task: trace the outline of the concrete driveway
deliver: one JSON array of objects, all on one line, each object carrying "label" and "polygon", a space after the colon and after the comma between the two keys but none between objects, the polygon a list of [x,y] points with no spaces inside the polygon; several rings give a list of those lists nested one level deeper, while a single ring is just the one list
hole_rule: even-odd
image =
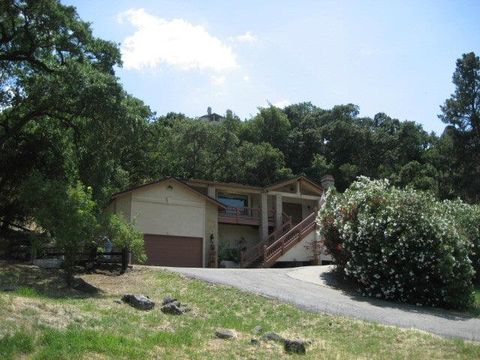
[{"label": "concrete driveway", "polygon": [[330,273],[330,268],[323,266],[311,266],[307,267],[284,269],[218,269],[196,268],[166,268],[167,270],[177,272],[189,277],[198,279],[217,284],[229,285],[247,291],[286,302],[307,310],[345,316],[408,328],[415,328],[446,337],[461,338],[468,340],[480,341],[480,318],[475,318],[459,313],[436,309],[418,307],[362,297],[349,292],[336,289],[332,283],[333,278]]}]

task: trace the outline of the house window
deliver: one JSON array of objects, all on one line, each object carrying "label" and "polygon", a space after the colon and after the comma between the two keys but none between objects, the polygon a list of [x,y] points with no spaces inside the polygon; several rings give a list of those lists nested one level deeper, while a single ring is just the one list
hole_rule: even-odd
[{"label": "house window", "polygon": [[248,207],[248,196],[244,195],[234,194],[219,194],[218,197],[218,201],[224,205],[233,207],[242,208]]}]

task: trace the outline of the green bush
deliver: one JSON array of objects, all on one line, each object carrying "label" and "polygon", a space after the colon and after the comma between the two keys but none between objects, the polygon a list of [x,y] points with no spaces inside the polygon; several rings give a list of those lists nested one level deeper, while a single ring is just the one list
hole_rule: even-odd
[{"label": "green bush", "polygon": [[459,229],[459,221],[456,216],[451,215],[457,205],[450,202],[439,202],[432,195],[410,189],[400,189],[390,186],[387,180],[373,181],[361,176],[342,195],[330,191],[327,195],[326,202],[319,214],[319,220],[325,245],[334,258],[339,270],[355,282],[364,295],[423,305],[463,308],[469,306],[473,301],[473,287],[472,280],[474,273],[469,257],[470,243],[464,231]]},{"label": "green bush", "polygon": [[467,238],[470,244],[470,258],[472,262],[472,265],[475,271],[475,282],[480,285],[480,205],[470,205],[458,200],[453,201],[444,201],[446,212],[453,217],[457,223],[457,227],[463,236]]}]

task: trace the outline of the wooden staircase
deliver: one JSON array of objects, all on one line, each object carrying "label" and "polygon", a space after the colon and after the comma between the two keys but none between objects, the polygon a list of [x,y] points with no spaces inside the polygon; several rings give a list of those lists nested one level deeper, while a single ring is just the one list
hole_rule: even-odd
[{"label": "wooden staircase", "polygon": [[241,267],[260,267],[258,266],[268,267],[272,266],[281,256],[302,240],[315,229],[315,221],[317,213],[316,211],[309,215],[299,223],[292,227],[291,218],[284,214],[282,226],[271,234],[261,242],[249,248],[241,254]]}]

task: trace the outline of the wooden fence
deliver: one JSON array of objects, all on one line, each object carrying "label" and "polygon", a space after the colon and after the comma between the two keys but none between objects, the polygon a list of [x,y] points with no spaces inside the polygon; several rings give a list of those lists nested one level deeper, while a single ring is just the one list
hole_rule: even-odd
[{"label": "wooden fence", "polygon": [[[95,248],[93,248],[89,251],[85,252],[80,252],[76,254],[76,262],[78,265],[82,265],[86,267],[91,267],[95,268],[104,265],[119,265],[123,273],[127,270],[129,261],[129,252],[127,248],[122,249],[118,251],[108,251],[110,252],[99,251]],[[51,248],[49,249],[45,249],[45,255],[39,258],[48,258],[64,256],[64,252],[60,251],[56,249]]]}]

